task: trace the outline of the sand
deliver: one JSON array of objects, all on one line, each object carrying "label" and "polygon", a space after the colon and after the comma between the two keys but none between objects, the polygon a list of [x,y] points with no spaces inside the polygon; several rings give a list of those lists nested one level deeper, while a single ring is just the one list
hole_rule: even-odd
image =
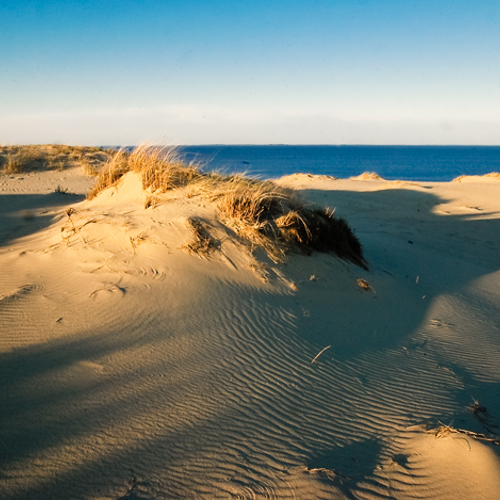
[{"label": "sand", "polygon": [[[331,207],[348,220],[363,244],[369,271],[326,254],[292,255],[284,265],[255,260],[222,223],[211,203],[177,194],[150,208],[139,180],[133,173],[91,201],[83,199],[93,180],[76,170],[0,177],[0,498],[9,500],[98,499],[498,499],[500,490],[500,446],[494,442],[500,433],[500,178],[493,176],[443,183],[389,182],[372,175],[346,180],[298,174],[278,182],[302,191],[309,201]],[[209,259],[190,254],[183,248],[191,236],[185,222],[193,216],[203,221],[221,246]]]}]

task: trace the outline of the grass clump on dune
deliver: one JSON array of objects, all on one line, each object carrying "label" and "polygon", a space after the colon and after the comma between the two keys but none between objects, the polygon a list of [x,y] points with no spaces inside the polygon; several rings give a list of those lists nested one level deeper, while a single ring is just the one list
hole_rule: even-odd
[{"label": "grass clump on dune", "polygon": [[96,181],[93,187],[87,196],[90,200],[92,198],[104,190],[116,184],[124,175],[130,171],[128,159],[130,155],[121,149],[102,167],[96,177]]},{"label": "grass clump on dune", "polygon": [[93,198],[103,190],[113,186],[128,172],[134,172],[141,175],[144,189],[149,189],[153,192],[164,192],[170,189],[180,187],[202,176],[197,167],[193,165],[186,165],[178,154],[175,148],[142,145],[134,149],[131,153],[121,150],[102,168],[97,177],[96,183],[89,194],[88,198]]},{"label": "grass clump on dune", "polygon": [[346,221],[334,215],[334,211],[328,208],[308,206],[295,191],[281,187],[272,182],[237,177],[221,183],[216,190],[217,205],[222,214],[228,218],[228,224],[239,234],[258,246],[263,247],[273,260],[279,261],[291,250],[295,249],[308,254],[313,250],[328,253],[332,253],[361,265],[365,266],[360,243]]},{"label": "grass clump on dune", "polygon": [[94,147],[57,145],[45,144],[47,145],[8,146],[0,147],[0,168],[5,174],[50,170],[63,170],[70,167],[81,166],[84,168],[84,172],[89,175],[95,175],[100,168],[115,154],[115,151]]},{"label": "grass clump on dune", "polygon": [[[203,173],[196,164],[185,164],[175,148],[141,145],[131,153],[120,151],[101,169],[89,198],[93,198],[102,191],[114,185],[128,172],[134,172],[140,175],[144,189],[149,189],[154,196],[179,188],[184,188],[183,193],[189,197],[197,196],[215,203],[224,223],[253,248],[262,248],[274,262],[282,261],[289,252],[294,250],[309,254],[313,251],[332,253],[366,268],[360,243],[345,220],[336,216],[330,208],[310,207],[294,190],[281,187],[271,181],[254,179],[238,175],[223,175],[216,173]],[[197,224],[191,229],[199,229]]]},{"label": "grass clump on dune", "polygon": [[201,257],[209,255],[220,247],[220,241],[211,236],[203,220],[193,217],[189,217],[186,222],[186,226],[191,235],[191,239],[183,245],[183,249],[194,255],[200,256]]}]

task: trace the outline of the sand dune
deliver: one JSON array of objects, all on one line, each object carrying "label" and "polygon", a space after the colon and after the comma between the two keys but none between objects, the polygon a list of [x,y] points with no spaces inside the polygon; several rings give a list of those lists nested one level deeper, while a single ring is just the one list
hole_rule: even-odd
[{"label": "sand dune", "polygon": [[[278,182],[301,191],[313,203],[330,206],[349,221],[363,244],[369,272],[328,254],[293,255],[282,265],[263,258],[258,263],[219,218],[213,204],[177,192],[146,208],[148,196],[136,174],[127,174],[120,183],[90,201],[82,199],[91,182],[76,170],[65,173],[0,177],[0,270],[0,475],[0,497],[6,499],[303,499],[497,499],[500,485],[500,401],[500,185],[494,177],[457,183],[402,183],[370,178],[347,180],[296,175]],[[185,251],[191,236],[187,220],[201,220],[220,245],[208,258]],[[63,185],[75,194],[53,193],[54,185]],[[369,287],[358,286],[360,277]]]}]

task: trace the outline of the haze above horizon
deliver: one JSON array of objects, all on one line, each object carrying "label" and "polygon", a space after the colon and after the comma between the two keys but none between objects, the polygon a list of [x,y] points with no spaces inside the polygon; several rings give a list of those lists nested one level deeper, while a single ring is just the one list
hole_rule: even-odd
[{"label": "haze above horizon", "polygon": [[418,2],[395,0],[238,1],[132,1],[128,0],[26,1],[3,0],[0,6],[2,60],[0,84],[0,143],[48,143],[132,145],[144,141],[189,145],[215,144],[500,145],[500,65],[500,2],[492,0],[422,0]]}]

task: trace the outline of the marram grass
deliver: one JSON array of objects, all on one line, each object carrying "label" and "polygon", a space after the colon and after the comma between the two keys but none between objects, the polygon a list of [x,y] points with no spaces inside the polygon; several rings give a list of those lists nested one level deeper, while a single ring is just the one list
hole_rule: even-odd
[{"label": "marram grass", "polygon": [[44,144],[46,145],[0,146],[0,171],[9,174],[38,171],[51,170],[64,170],[71,167],[82,166],[86,175],[96,175],[100,169],[116,152],[112,150],[94,147],[60,145]]},{"label": "marram grass", "polygon": [[[222,175],[218,173],[203,173],[196,164],[186,164],[175,148],[141,145],[130,153],[122,150],[116,153],[100,171],[93,188],[89,194],[89,198],[95,197],[102,191],[114,185],[128,172],[135,172],[141,176],[143,188],[149,190],[156,203],[146,203],[145,208],[156,205],[162,193],[182,188],[184,195],[190,197],[197,196],[215,203],[221,216],[221,220],[253,248],[262,248],[274,262],[282,261],[291,250],[309,253],[313,251],[332,253],[366,268],[361,245],[346,221],[328,208],[310,206],[293,190],[281,187],[271,181],[254,179],[239,175]],[[213,249],[208,239],[198,238],[200,247],[205,253]],[[204,233],[197,223],[191,229],[199,235]]]}]

